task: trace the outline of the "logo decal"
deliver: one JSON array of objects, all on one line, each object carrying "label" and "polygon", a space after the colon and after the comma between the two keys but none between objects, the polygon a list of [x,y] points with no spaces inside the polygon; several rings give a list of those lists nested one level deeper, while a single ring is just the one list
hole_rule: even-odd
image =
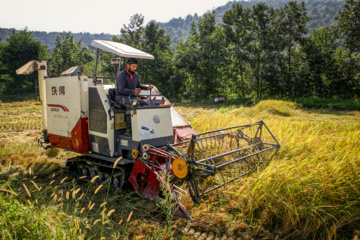
[{"label": "logo decal", "polygon": [[48,104],[48,107],[56,108],[60,108],[63,109],[64,112],[69,112],[69,110],[66,106],[54,104]]}]

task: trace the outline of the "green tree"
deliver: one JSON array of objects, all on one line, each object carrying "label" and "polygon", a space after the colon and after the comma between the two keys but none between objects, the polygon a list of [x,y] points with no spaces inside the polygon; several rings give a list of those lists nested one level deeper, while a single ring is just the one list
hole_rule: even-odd
[{"label": "green tree", "polygon": [[304,2],[299,3],[299,5],[296,1],[292,1],[287,4],[281,9],[277,13],[277,24],[276,29],[278,30],[276,34],[282,37],[281,41],[277,44],[282,44],[286,52],[287,62],[287,78],[286,76],[287,93],[289,96],[293,96],[293,90],[294,92],[293,83],[293,75],[294,77],[292,66],[293,64],[292,59],[292,55],[294,50],[303,39],[308,30],[306,27],[306,23],[311,19],[307,14]]},{"label": "green tree", "polygon": [[265,3],[259,3],[254,5],[251,13],[251,21],[252,23],[251,27],[253,36],[253,40],[250,46],[250,51],[253,57],[251,63],[256,81],[256,94],[257,98],[261,98],[262,96],[264,80],[264,76],[266,69],[266,64],[274,64],[268,61],[271,53],[273,49],[271,45],[275,42],[273,37],[274,33],[273,20],[274,10],[266,5]]},{"label": "green tree", "polygon": [[302,67],[301,75],[296,82],[296,96],[303,96],[312,97],[316,96],[322,98],[334,96],[334,86],[338,86],[338,81],[341,80],[339,73],[339,70],[335,55],[337,46],[337,42],[339,35],[334,27],[326,27],[318,29],[314,29],[311,35],[303,41],[301,50],[304,61]]},{"label": "green tree", "polygon": [[342,61],[341,65],[342,69],[345,74],[346,83],[343,95],[343,98],[347,98],[352,97],[355,93],[360,94],[360,90],[359,63],[360,39],[360,1],[352,0],[347,0],[344,6],[344,10],[340,11],[337,17],[338,23],[338,27],[341,33],[344,37],[344,46],[347,52],[346,56],[341,57]]},{"label": "green tree", "polygon": [[144,20],[144,16],[140,14],[136,14],[132,16],[131,15],[130,22],[127,26],[124,24],[120,31],[121,35],[120,42],[124,43],[135,48],[140,48],[143,35],[144,27],[143,28]]},{"label": "green tree", "polygon": [[87,63],[93,61],[93,57],[89,48],[81,46],[81,41],[75,41],[73,36],[70,31],[66,33],[62,33],[56,37],[56,43],[55,48],[52,53],[49,63],[49,76],[58,76],[64,71],[71,67],[76,66],[83,66]]},{"label": "green tree", "polygon": [[17,75],[15,70],[32,60],[47,59],[47,47],[34,39],[34,38],[27,28],[17,32],[13,28],[9,36],[6,40],[6,43],[2,43],[0,46],[0,60],[1,64],[0,71],[0,82],[2,89],[6,94],[21,93],[26,93],[35,92],[36,75],[34,74],[23,76],[25,75]]},{"label": "green tree", "polygon": [[192,98],[196,97],[197,92],[198,88],[198,81],[200,73],[198,61],[200,57],[200,52],[201,52],[200,48],[198,44],[199,36],[198,31],[197,33],[195,22],[192,22],[191,30],[189,39],[185,41],[181,41],[176,47],[175,57],[174,55],[176,70],[176,74],[175,78],[181,82],[183,82],[185,86],[184,93],[180,95],[183,98]]},{"label": "green tree", "polygon": [[250,8],[243,8],[242,4],[234,3],[231,10],[226,11],[223,17],[224,27],[225,28],[227,41],[230,43],[228,51],[233,58],[234,62],[232,64],[232,58],[228,59],[230,60],[228,64],[234,66],[239,66],[237,67],[230,68],[234,70],[235,76],[240,74],[239,81],[235,86],[238,96],[245,97],[247,90],[244,77],[246,65],[249,59],[248,52],[253,36],[251,33],[250,20]]},{"label": "green tree", "polygon": [[150,83],[155,85],[165,94],[169,96],[175,96],[175,89],[172,81],[170,84],[171,77],[173,74],[173,62],[172,60],[173,52],[171,48],[171,40],[169,36],[165,34],[164,30],[159,28],[159,26],[155,21],[151,21],[145,26],[144,30],[142,45],[141,49],[153,55],[156,60],[147,60],[141,61],[140,73],[142,73],[142,82]]}]

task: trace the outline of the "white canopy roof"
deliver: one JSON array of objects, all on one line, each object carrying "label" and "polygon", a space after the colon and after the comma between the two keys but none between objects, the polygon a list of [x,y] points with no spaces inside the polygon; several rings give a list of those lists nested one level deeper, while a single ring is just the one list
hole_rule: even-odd
[{"label": "white canopy roof", "polygon": [[122,43],[110,41],[102,40],[94,40],[92,41],[91,46],[98,48],[107,52],[109,52],[117,55],[121,57],[128,57],[139,58],[150,59],[154,59],[154,56],[134,48]]}]

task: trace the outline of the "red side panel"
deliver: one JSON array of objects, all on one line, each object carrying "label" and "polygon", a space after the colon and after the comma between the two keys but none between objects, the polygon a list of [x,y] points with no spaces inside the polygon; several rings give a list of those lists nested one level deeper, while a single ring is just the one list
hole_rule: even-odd
[{"label": "red side panel", "polygon": [[90,150],[90,143],[88,131],[88,118],[80,118],[80,119],[71,132],[71,137],[73,146],[73,150],[80,153],[88,153]]},{"label": "red side panel", "polygon": [[88,153],[90,150],[90,143],[88,131],[88,118],[81,118],[77,123],[71,132],[71,138],[69,137],[65,137],[52,134],[48,134],[51,145],[80,153]]},{"label": "red side panel", "polygon": [[49,140],[52,146],[59,147],[65,149],[73,150],[73,146],[71,138],[66,137],[52,134],[48,134]]}]

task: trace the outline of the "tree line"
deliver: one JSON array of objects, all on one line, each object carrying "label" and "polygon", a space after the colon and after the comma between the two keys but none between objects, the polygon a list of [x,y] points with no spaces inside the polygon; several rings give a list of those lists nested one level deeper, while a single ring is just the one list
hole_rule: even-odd
[{"label": "tree line", "polygon": [[[212,98],[216,95],[222,95],[228,98],[254,97],[259,98],[269,97],[284,98],[307,97],[344,99],[358,98],[360,94],[360,63],[359,59],[360,37],[360,2],[353,0],[347,0],[342,11],[338,11],[337,25],[318,28],[310,32],[306,25],[310,20],[304,2],[288,2],[284,7],[276,9],[260,1],[248,9],[240,3],[233,3],[231,9],[226,11],[222,18],[222,23],[216,23],[216,11],[209,11],[199,18],[197,22],[192,22],[189,38],[181,41],[173,49],[170,38],[155,20],[145,25],[143,15],[136,14],[130,18],[129,25],[122,25],[120,37],[114,36],[112,40],[124,43],[154,55],[156,60],[141,60],[139,64],[139,74],[142,82],[155,84],[165,96],[178,100]],[[83,65],[88,75],[92,75],[94,68],[94,50],[87,47],[81,47],[81,41],[75,41],[71,33],[63,33],[57,36],[54,50],[50,52],[45,46],[35,40],[26,29],[19,32],[13,30],[6,43],[0,42],[0,88],[5,93],[19,93],[32,91],[35,87],[31,77],[15,76],[15,70],[29,60],[45,58],[48,62],[50,76],[58,76],[63,71],[72,66]],[[112,54],[101,54],[98,72],[102,75],[114,76],[114,69],[110,62]]]}]

